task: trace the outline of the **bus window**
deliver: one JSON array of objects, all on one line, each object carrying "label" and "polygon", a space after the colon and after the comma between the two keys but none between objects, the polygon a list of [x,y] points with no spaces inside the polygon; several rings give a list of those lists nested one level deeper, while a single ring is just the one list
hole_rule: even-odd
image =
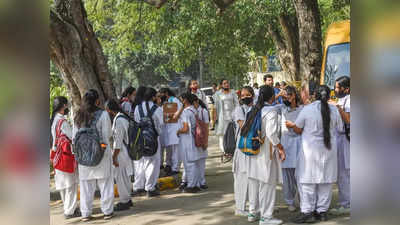
[{"label": "bus window", "polygon": [[340,76],[350,76],[350,43],[345,43],[341,44],[338,44],[329,46],[327,50],[327,54],[325,70],[325,75],[324,80],[326,85],[333,89],[335,80]]}]

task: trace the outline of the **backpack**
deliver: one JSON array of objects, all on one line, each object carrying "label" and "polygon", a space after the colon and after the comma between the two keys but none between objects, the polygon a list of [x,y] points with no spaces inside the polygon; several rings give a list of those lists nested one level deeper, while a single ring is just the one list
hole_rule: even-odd
[{"label": "backpack", "polygon": [[103,111],[102,110],[98,110],[94,112],[94,117],[91,122],[89,127],[83,127],[78,130],[74,139],[74,152],[77,160],[80,165],[91,167],[97,166],[101,161],[104,155],[104,151],[101,146],[101,141],[100,136],[97,130],[96,125]]},{"label": "backpack", "polygon": [[227,154],[233,155],[235,151],[236,147],[236,137],[235,133],[236,129],[236,125],[234,121],[233,120],[228,123],[227,128],[224,135],[223,140],[223,144],[224,152]]},{"label": "backpack", "polygon": [[[256,115],[250,129],[248,133],[245,137],[241,135],[239,140],[238,147],[244,154],[251,156],[256,155],[260,152],[260,148],[261,144],[258,140],[253,140],[253,138],[258,137],[260,137],[261,133],[261,127],[262,123],[261,114],[262,109]],[[246,121],[248,120],[248,116],[251,114],[249,112],[246,117]],[[252,110],[256,110],[254,107]]]},{"label": "backpack", "polygon": [[[200,119],[199,118],[197,114],[195,114],[196,123],[195,128],[194,139],[195,137],[195,146],[198,147],[202,147],[204,151],[205,150],[206,150],[208,146],[208,125],[201,119],[205,119],[204,118]],[[201,114],[202,116],[202,112],[200,112]]]},{"label": "backpack", "polygon": [[56,129],[56,140],[55,138],[56,151],[51,151],[51,154],[50,158],[53,164],[54,168],[63,172],[70,173],[74,173],[76,168],[76,163],[75,158],[71,150],[71,141],[65,134],[61,133],[61,128],[62,124],[65,120],[66,119],[61,119],[57,122]]},{"label": "backpack", "polygon": [[144,156],[152,156],[156,154],[158,147],[158,137],[159,135],[156,129],[153,121],[152,116],[157,108],[156,104],[153,105],[151,109],[150,108],[148,102],[146,102],[147,115],[145,117],[142,105],[139,105],[140,122],[137,125],[137,129],[131,129],[133,134],[129,134],[131,139],[130,144],[130,150],[131,154],[130,155],[132,159],[132,155],[135,160]]}]

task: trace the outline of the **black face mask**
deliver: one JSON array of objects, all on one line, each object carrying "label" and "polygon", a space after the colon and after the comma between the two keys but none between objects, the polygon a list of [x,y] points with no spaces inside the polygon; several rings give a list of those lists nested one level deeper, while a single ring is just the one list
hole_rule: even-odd
[{"label": "black face mask", "polygon": [[340,92],[335,92],[336,97],[338,98],[342,98],[346,96],[346,93],[343,91],[338,91]]},{"label": "black face mask", "polygon": [[245,97],[247,98],[242,98],[241,100],[242,104],[248,105],[252,103],[253,101],[254,100],[250,97]]},{"label": "black face mask", "polygon": [[222,88],[226,91],[229,91],[230,88]]},{"label": "black face mask", "polygon": [[288,100],[283,100],[283,102],[286,106],[290,106],[291,104],[292,103]]},{"label": "black face mask", "polygon": [[64,110],[64,115],[68,115],[69,111],[69,109],[67,108],[65,109]]}]

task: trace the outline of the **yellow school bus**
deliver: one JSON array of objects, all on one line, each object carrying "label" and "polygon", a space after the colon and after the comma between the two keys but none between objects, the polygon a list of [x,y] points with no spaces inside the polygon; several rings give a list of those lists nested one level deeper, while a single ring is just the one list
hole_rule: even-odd
[{"label": "yellow school bus", "polygon": [[324,84],[328,86],[332,89],[334,89],[335,81],[337,77],[344,76],[350,76],[350,20],[345,20],[347,21],[342,21],[333,23],[327,28],[326,34],[323,52],[323,59],[321,72],[320,79],[321,84]]}]

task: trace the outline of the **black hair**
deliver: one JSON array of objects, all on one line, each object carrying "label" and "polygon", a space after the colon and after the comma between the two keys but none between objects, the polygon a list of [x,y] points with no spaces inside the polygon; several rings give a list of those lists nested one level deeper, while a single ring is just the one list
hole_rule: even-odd
[{"label": "black hair", "polygon": [[66,97],[62,96],[58,96],[54,98],[52,108],[52,113],[50,123],[52,126],[55,116],[59,110],[63,107],[68,104],[68,101]]},{"label": "black hair", "polygon": [[266,74],[265,76],[264,74],[263,81],[264,79],[264,83],[267,79],[268,78],[272,78],[273,80],[273,76],[270,74]]},{"label": "black hair", "polygon": [[193,106],[193,103],[197,97],[197,96],[188,92],[183,93],[180,97],[184,100],[185,99],[187,99],[191,106],[192,104]]},{"label": "black hair", "polygon": [[129,95],[130,95],[135,91],[137,90],[133,87],[132,86],[128,86],[122,93],[120,99],[120,104],[122,103],[122,99],[128,96]]},{"label": "black hair", "polygon": [[219,86],[215,83],[215,82],[211,84],[217,86]]},{"label": "black hair", "polygon": [[145,98],[142,100],[147,101],[152,101],[152,98],[156,96],[157,95],[157,91],[154,88],[148,87],[145,92],[143,97]]},{"label": "black hair", "polygon": [[254,89],[250,86],[245,86],[240,89],[240,90],[245,89],[251,94],[254,99],[255,94],[254,91]]},{"label": "black hair", "polygon": [[223,78],[220,80],[220,85],[222,85],[223,81],[227,80],[228,81],[227,79]]},{"label": "black hair", "polygon": [[251,110],[241,130],[241,136],[247,136],[247,135],[250,130],[254,120],[257,114],[264,106],[265,102],[269,101],[274,95],[275,95],[274,90],[272,87],[265,85],[260,86],[260,91],[257,103],[256,104]]},{"label": "black hair", "polygon": [[135,105],[133,106],[139,105],[143,102],[144,98],[144,94],[145,94],[147,88],[144,86],[139,86],[137,90],[135,100],[133,105]]},{"label": "black hair", "polygon": [[295,95],[296,105],[299,106],[300,104],[300,97],[295,87],[293,86],[289,86],[291,85],[287,86],[286,85],[285,90],[288,95],[294,94]]},{"label": "black hair", "polygon": [[287,83],[285,81],[281,81],[281,86],[286,86]]},{"label": "black hair", "polygon": [[97,91],[98,90],[90,89],[83,97],[81,105],[75,116],[74,120],[76,125],[79,127],[88,126],[93,117],[93,113],[98,110],[101,109],[96,106],[96,102],[99,98],[99,95]]},{"label": "black hair", "polygon": [[258,87],[258,83],[256,81],[253,85],[253,87],[257,87],[256,86]]},{"label": "black hair", "polygon": [[120,105],[118,104],[116,100],[113,99],[109,99],[105,104],[106,109],[107,109],[114,112],[122,112]]},{"label": "black hair", "polygon": [[275,86],[280,86],[280,84],[281,83],[277,82],[276,81]]},{"label": "black hair", "polygon": [[200,99],[199,99],[197,95],[193,95],[193,102],[196,102],[197,101],[201,107],[207,110],[208,111],[206,104]]},{"label": "black hair", "polygon": [[338,78],[337,78],[335,82],[337,82],[339,85],[339,87],[348,88],[350,88],[350,77],[346,76],[342,76]]},{"label": "black hair", "polygon": [[330,97],[330,91],[329,87],[325,85],[322,85],[317,88],[316,93],[316,100],[320,100],[321,104],[321,113],[323,125],[323,129],[324,143],[326,148],[331,149],[330,125],[330,119],[331,121],[330,114],[330,108],[328,102],[328,101]]},{"label": "black hair", "polygon": [[169,88],[161,88],[159,92],[162,93],[166,93],[169,95],[167,96],[171,96],[175,97],[176,96],[174,92]]}]

